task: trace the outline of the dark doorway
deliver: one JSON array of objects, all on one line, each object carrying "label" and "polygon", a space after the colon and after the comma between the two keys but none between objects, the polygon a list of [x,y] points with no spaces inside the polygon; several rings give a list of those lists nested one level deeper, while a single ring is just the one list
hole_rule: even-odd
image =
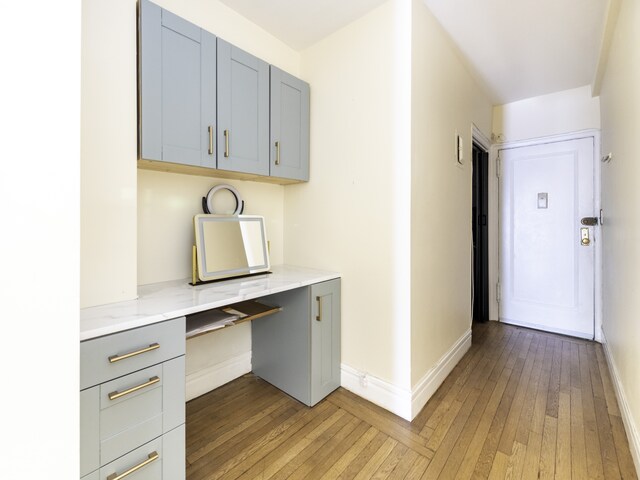
[{"label": "dark doorway", "polygon": [[484,322],[489,320],[489,285],[488,272],[489,268],[488,257],[488,152],[474,142],[472,156],[473,160],[472,201],[473,260],[473,322]]}]

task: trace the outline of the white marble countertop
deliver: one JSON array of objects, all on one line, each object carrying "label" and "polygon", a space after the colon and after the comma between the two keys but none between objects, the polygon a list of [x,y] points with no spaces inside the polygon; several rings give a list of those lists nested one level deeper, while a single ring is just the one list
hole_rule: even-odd
[{"label": "white marble countertop", "polygon": [[178,280],[147,285],[138,286],[138,299],[82,309],[80,317],[80,341],[86,340],[199,312],[306,286],[341,277],[338,273],[285,265],[271,267],[271,274],[267,274],[215,282],[197,286],[191,286],[188,279]]}]

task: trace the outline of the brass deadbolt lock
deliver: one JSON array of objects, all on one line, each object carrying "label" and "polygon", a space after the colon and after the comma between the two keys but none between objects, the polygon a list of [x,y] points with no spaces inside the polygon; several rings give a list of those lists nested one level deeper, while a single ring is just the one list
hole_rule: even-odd
[{"label": "brass deadbolt lock", "polygon": [[589,246],[590,244],[589,229],[587,228],[581,228],[581,245],[584,246]]}]

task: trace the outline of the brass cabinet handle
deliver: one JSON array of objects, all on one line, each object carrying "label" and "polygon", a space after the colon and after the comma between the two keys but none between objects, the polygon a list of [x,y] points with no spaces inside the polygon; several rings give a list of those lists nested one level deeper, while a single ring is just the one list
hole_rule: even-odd
[{"label": "brass cabinet handle", "polygon": [[161,380],[158,376],[155,376],[151,378],[150,377],[149,381],[121,392],[116,391],[108,394],[109,400],[115,400],[122,397],[157,383]]},{"label": "brass cabinet handle", "polygon": [[122,355],[115,355],[108,357],[109,363],[113,363],[145,353],[155,350],[160,348],[160,344],[156,343],[152,343],[148,347],[132,352]]},{"label": "brass cabinet handle", "polygon": [[159,458],[159,454],[155,451],[149,454],[148,453],[148,458],[139,464],[133,467],[119,475],[116,473],[109,475],[106,480],[119,480],[123,479],[129,475],[151,463],[155,461]]},{"label": "brass cabinet handle", "polygon": [[280,165],[280,142],[278,141],[275,142],[276,154],[275,165]]},{"label": "brass cabinet handle", "polygon": [[224,130],[225,144],[225,148],[224,157],[228,158],[229,156],[229,130]]},{"label": "brass cabinet handle", "polygon": [[320,296],[318,296],[317,295],[316,300],[318,303],[318,313],[316,317],[316,321],[322,321],[322,300]]},{"label": "brass cabinet handle", "polygon": [[213,139],[213,126],[208,126],[209,143],[208,144],[208,154],[211,155],[214,153],[213,148],[214,148]]}]

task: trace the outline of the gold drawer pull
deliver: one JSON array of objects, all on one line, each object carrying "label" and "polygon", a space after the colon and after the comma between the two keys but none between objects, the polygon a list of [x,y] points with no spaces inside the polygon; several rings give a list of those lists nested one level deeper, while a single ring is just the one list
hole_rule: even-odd
[{"label": "gold drawer pull", "polygon": [[109,363],[113,363],[135,356],[148,352],[155,350],[160,348],[160,344],[154,343],[147,347],[142,349],[122,355],[115,355],[108,357]]},{"label": "gold drawer pull", "polygon": [[316,300],[318,303],[318,313],[316,317],[317,322],[318,321],[322,321],[322,297],[320,296],[316,296]]},{"label": "gold drawer pull", "polygon": [[116,391],[108,394],[109,400],[115,400],[119,398],[137,391],[152,385],[159,382],[160,380],[159,376],[155,376],[151,378],[150,377],[149,381],[121,392]]},{"label": "gold drawer pull", "polygon": [[208,154],[211,155],[214,153],[213,136],[213,126],[208,126],[208,133],[209,137],[208,142]]},{"label": "gold drawer pull", "polygon": [[129,475],[140,469],[153,462],[159,458],[159,454],[155,451],[149,454],[148,453],[148,458],[139,464],[133,467],[119,475],[116,473],[109,475],[106,480],[119,480],[123,479]]}]

